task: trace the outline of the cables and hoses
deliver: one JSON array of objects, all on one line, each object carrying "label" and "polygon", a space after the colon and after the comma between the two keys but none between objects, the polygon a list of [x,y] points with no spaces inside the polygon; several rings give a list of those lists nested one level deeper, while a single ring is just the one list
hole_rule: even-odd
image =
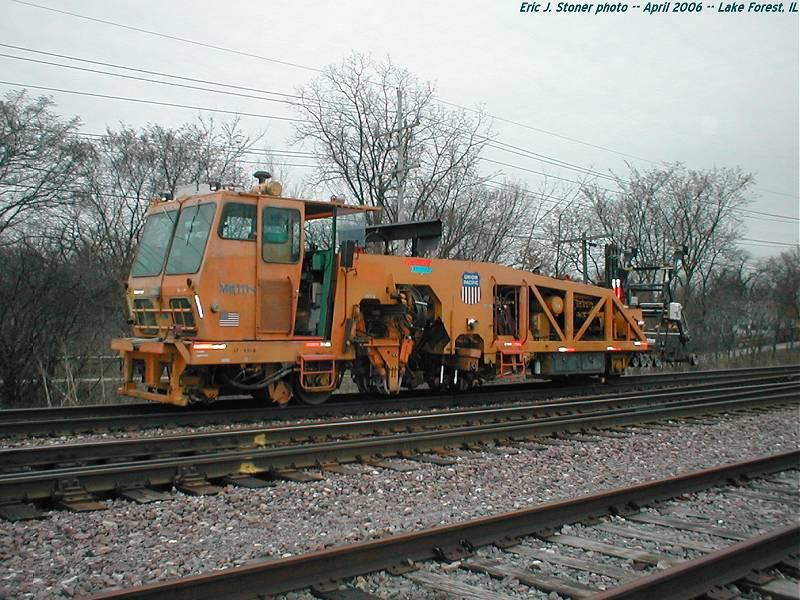
[{"label": "cables and hoses", "polygon": [[264,389],[269,385],[279,380],[293,372],[295,366],[288,366],[272,373],[266,374],[262,367],[251,368],[239,367],[238,371],[233,375],[227,370],[222,371],[221,376],[225,383],[238,390],[250,392]]}]

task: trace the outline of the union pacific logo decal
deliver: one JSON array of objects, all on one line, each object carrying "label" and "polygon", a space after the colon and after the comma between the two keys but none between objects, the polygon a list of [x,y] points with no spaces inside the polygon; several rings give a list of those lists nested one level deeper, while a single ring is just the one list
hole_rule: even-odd
[{"label": "union pacific logo decal", "polygon": [[464,272],[462,275],[462,301],[466,304],[475,304],[479,303],[481,298],[480,275],[476,272]]},{"label": "union pacific logo decal", "polygon": [[426,274],[432,272],[432,259],[426,258],[406,258],[405,263],[411,267],[411,273],[417,273]]}]

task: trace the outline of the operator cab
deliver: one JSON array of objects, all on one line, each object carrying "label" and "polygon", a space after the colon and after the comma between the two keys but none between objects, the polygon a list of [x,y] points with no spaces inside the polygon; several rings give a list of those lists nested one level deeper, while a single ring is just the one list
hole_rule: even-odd
[{"label": "operator cab", "polygon": [[337,243],[364,244],[367,211],[376,210],[370,207],[348,206],[336,198],[328,202],[283,198],[281,184],[271,180],[268,173],[260,171],[255,174],[259,182],[247,192],[216,187],[174,200],[170,198],[157,199],[151,204],[128,284],[128,296],[134,334],[139,337],[176,337],[222,340],[286,339],[300,337],[329,337],[337,260]]},{"label": "operator cab", "polygon": [[[334,200],[330,202],[318,202],[304,201],[303,253],[299,279],[297,306],[294,327],[294,336],[330,337],[332,305],[337,251],[337,242],[341,243],[344,236],[352,236],[353,228],[362,230],[361,239],[365,226],[365,212],[360,210],[354,211]],[[270,241],[265,237],[265,249]],[[339,229],[342,224],[346,224],[340,233]]]}]

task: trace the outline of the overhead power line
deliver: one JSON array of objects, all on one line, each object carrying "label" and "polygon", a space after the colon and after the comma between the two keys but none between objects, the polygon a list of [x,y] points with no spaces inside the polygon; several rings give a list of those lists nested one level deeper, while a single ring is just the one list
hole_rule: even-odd
[{"label": "overhead power line", "polygon": [[[241,149],[237,147],[213,144],[209,147],[218,150],[237,152],[241,151],[244,154],[249,154],[262,155],[268,158],[275,156],[286,156],[292,158],[301,158],[314,159],[319,157],[320,155],[311,152],[288,150],[275,150],[266,148],[262,149],[253,149],[251,148]],[[91,139],[101,139],[109,136],[109,133],[95,133],[78,131],[71,134],[75,136]]]},{"label": "overhead power line", "polygon": [[[114,21],[93,17],[24,0],[9,0],[18,4],[55,13],[61,14],[88,21],[116,27],[149,35],[247,57],[253,58],[321,74],[326,71],[319,68],[265,56],[224,46],[209,43],[124,24]],[[491,118],[503,122],[558,138],[615,154],[654,164],[665,164],[639,156],[583,140],[494,115],[486,114]],[[471,112],[480,112],[475,109],[437,98],[437,102]]]},{"label": "overhead power line", "polygon": [[787,197],[792,198],[797,198],[799,197],[795,194],[791,194],[783,192],[780,192],[768,189],[762,187],[758,187],[753,189],[757,189],[760,191],[768,193]]},{"label": "overhead power line", "polygon": [[[537,132],[589,147],[601,150],[621,156],[638,160],[652,164],[662,166],[667,163],[652,160],[647,158],[617,150],[609,147],[596,144],[577,138],[560,134],[559,133],[536,127],[531,125],[508,119],[487,113],[489,117],[495,120]],[[439,99],[440,103],[471,112],[476,113],[480,112],[476,109],[464,106],[457,103]]]},{"label": "overhead power line", "polygon": [[247,57],[262,60],[295,68],[322,73],[324,70],[292,62],[276,59],[252,53],[238,50],[196,40],[181,37],[107,20],[88,16],[65,10],[21,0],[9,0],[18,4],[65,15],[85,20],[112,26],[171,40]]},{"label": "overhead power line", "polygon": [[[316,165],[305,164],[295,163],[282,163],[272,162],[271,165],[274,166],[297,167],[300,168],[316,168]],[[265,163],[262,161],[239,160],[240,163],[254,165],[263,167]]]},{"label": "overhead power line", "polygon": [[0,81],[0,84],[9,86],[35,89],[106,99],[125,101],[129,102],[195,110],[227,114],[293,122],[307,122],[306,120],[288,117],[222,109],[217,108],[203,107],[160,101],[126,97],[67,89],[27,84],[16,82]]},{"label": "overhead power line", "polygon": [[166,81],[162,81],[150,78],[84,67],[74,65],[70,65],[26,57],[16,56],[4,53],[0,53],[0,57],[17,60],[80,71],[151,83],[220,94],[237,97],[284,104],[295,105],[291,101],[280,98],[272,98],[251,94],[230,91]]},{"label": "overhead power line", "polygon": [[46,51],[10,44],[0,43],[0,47],[12,49],[45,56],[90,64],[162,77],[234,89],[296,99],[301,99],[300,95],[253,87],[239,85],[218,81],[185,76],[158,71],[78,57],[60,53]]},{"label": "overhead power line", "polygon": [[[90,68],[31,58],[0,53],[0,57],[92,73],[189,89],[246,98],[286,104],[296,106],[292,101],[230,91],[184,84]],[[14,45],[0,43],[0,47],[6,47],[29,52],[71,60],[101,65],[143,73],[226,87],[256,91],[263,94],[273,94],[296,98],[300,97],[272,91],[209,81],[131,67],[65,55],[58,53],[41,51]],[[488,142],[488,146],[511,154],[540,161],[544,163],[616,181],[612,176],[563,161],[490,138],[483,138]]]},{"label": "overhead power line", "polygon": [[[2,57],[118,77],[223,94],[295,105],[291,101],[239,93],[157,80],[135,76],[75,66],[0,53]],[[27,87],[95,97],[207,111],[297,122],[308,122],[295,118],[193,106],[141,99],[31,85]],[[560,167],[575,170],[585,175],[590,175],[616,181],[614,177],[558,159],[490,138],[484,138],[487,146],[532,160],[537,160]],[[199,81],[213,85],[222,85],[239,89],[257,90],[261,93],[287,96],[291,95],[273,91],[218,83],[175,75],[69,56],[57,53],[46,52],[7,44],[0,44],[0,46],[73,60],[105,65],[117,68],[186,80]],[[515,165],[482,157],[481,160],[543,176],[581,185],[586,183]],[[735,208],[737,212],[756,214],[760,217],[775,217],[779,219],[800,220],[793,217],[749,209]],[[599,189],[618,194],[616,190],[600,187]],[[15,85],[8,82],[0,82],[9,85]]]},{"label": "overhead power line", "polygon": [[487,146],[499,150],[555,166],[572,170],[591,175],[608,179],[615,182],[625,180],[614,176],[608,173],[604,173],[543,154],[537,153],[530,150],[494,139],[486,138],[488,141]]},{"label": "overhead power line", "polygon": [[[799,247],[800,243],[790,243],[762,240],[743,237],[736,241],[741,245],[760,247]],[[36,186],[19,183],[14,183],[3,186],[13,192],[19,190],[30,190],[43,191],[47,193],[58,191],[64,192],[64,188],[57,190],[44,188],[40,186]],[[97,195],[112,198],[137,200],[143,198],[124,194],[112,193],[97,194]],[[522,234],[508,234],[507,237],[540,241],[550,241],[549,238],[535,237]],[[277,166],[304,167],[309,167],[312,165],[305,165],[285,163],[273,163]],[[80,193],[82,190],[71,190],[75,193]],[[241,161],[249,164],[251,161]],[[567,200],[562,197],[561,200]],[[38,170],[44,171],[41,169],[33,169]]]},{"label": "overhead power line", "polygon": [[[516,165],[483,157],[479,157],[479,160],[524,171],[562,181],[574,183],[581,185],[584,185],[584,183],[571,179],[558,176]],[[616,190],[600,187],[600,189],[614,193],[618,193]]]},{"label": "overhead power line", "polygon": [[[97,69],[14,55],[0,53],[0,57],[74,70],[182,88],[246,98],[288,104],[296,107],[297,103],[284,98],[301,99],[299,95],[291,94],[215,81],[184,76],[84,58],[53,52],[44,51],[16,45],[0,43],[0,47],[51,57],[117,69],[192,82],[257,93],[281,96],[279,99],[228,91],[227,89],[217,89],[177,83]],[[615,177],[543,154],[487,137],[483,138],[489,147],[518,156],[535,160],[555,166],[616,181]],[[337,105],[339,110],[346,110],[346,107]],[[330,101],[330,105],[336,104]]]},{"label": "overhead power line", "polygon": [[794,243],[776,241],[772,240],[767,240],[755,239],[743,237],[741,240],[749,242],[762,244],[769,245],[781,246],[796,247],[800,245],[800,242],[792,242]]},{"label": "overhead power line", "polygon": [[[18,4],[38,9],[66,15],[80,19],[121,28],[145,34],[208,48],[219,51],[226,52],[319,73],[325,73],[323,69],[227,47],[124,24],[106,19],[92,17],[71,11],[59,9],[22,0],[9,0]],[[657,161],[579,139],[487,113],[490,118],[573,142],[656,165],[666,165],[665,161]],[[451,106],[474,113],[480,113],[475,109],[441,99],[434,99],[439,103]],[[592,172],[593,171],[544,155],[538,155],[559,162],[565,167]],[[794,195],[761,188],[754,188],[768,193],[781,195],[793,198],[798,197]],[[594,172],[600,177],[613,178],[605,174]],[[22,47],[1,44],[6,46],[26,50]],[[111,65],[97,61],[88,61],[100,64]],[[505,146],[515,147],[498,141]],[[290,98],[289,94],[281,94]],[[232,86],[246,89],[241,86]],[[264,93],[277,93],[265,91]]]},{"label": "overhead power line", "polygon": [[[9,0],[21,5],[61,14],[88,21],[116,27],[162,38],[233,54],[318,73],[325,73],[324,69],[319,68],[279,59],[193,39],[177,36],[113,21],[89,16],[74,12],[38,4],[23,0]],[[570,136],[565,135],[517,121],[486,113],[489,117],[496,120],[586,146],[656,165],[668,164],[663,161],[655,161],[648,158],[625,152]],[[480,112],[475,109],[441,99],[435,99],[439,103],[475,113]],[[796,195],[759,188],[754,188],[764,192],[796,198]]]},{"label": "overhead power line", "polygon": [[[273,155],[284,157],[287,159],[311,159],[315,157],[309,153],[276,150],[276,151],[241,150],[242,154],[255,154],[264,155],[264,159],[270,159]],[[270,162],[275,166],[310,168],[315,168],[318,165],[297,163],[288,163]],[[73,135],[91,139],[100,139],[106,137],[106,134],[99,134],[83,132],[74,132]],[[239,159],[238,162],[242,164],[250,164],[260,166],[264,166],[264,161],[259,161]],[[215,145],[210,146],[215,149],[234,151],[240,151],[238,148]]]},{"label": "overhead power line", "polygon": [[[324,157],[317,153],[311,152],[288,150],[268,149],[248,149],[244,151],[247,154],[264,155],[269,158],[273,155],[280,156],[286,156],[298,158],[319,159]],[[755,211],[759,213],[760,220],[764,220],[772,222],[783,223],[800,220],[796,217],[789,215],[780,215]],[[521,190],[529,194],[546,198],[552,197],[544,194],[527,189],[520,186]],[[81,132],[76,135],[91,137],[102,137],[107,134],[101,134]],[[585,182],[566,179],[566,181],[585,186]],[[501,188],[502,184],[494,184],[484,183],[490,187]],[[558,201],[574,201],[575,198],[567,199],[559,196]],[[584,173],[588,175],[603,175],[592,171]],[[499,163],[510,167],[524,169],[507,163]],[[534,173],[550,177],[551,175],[544,173],[532,171]],[[608,188],[599,188],[616,193],[620,193]],[[221,147],[217,148],[222,149],[235,150],[231,147],[227,148]],[[736,209],[739,210],[750,210],[748,209]],[[745,218],[754,218],[750,217],[745,216]]]},{"label": "overhead power line", "polygon": [[[480,160],[536,174],[555,179],[580,185],[585,185],[585,182],[578,181],[549,174],[512,164],[481,157]],[[737,207],[732,209],[737,212],[757,215],[760,217],[773,217],[779,219],[784,219],[788,221],[800,221],[800,218],[787,215],[783,215],[761,211]],[[599,186],[598,189],[619,195],[619,191]],[[699,201],[705,204],[714,204],[708,201]],[[777,221],[781,223],[786,221]]]},{"label": "overhead power line", "polygon": [[[227,114],[293,122],[307,122],[306,120],[280,116],[223,109],[188,105],[159,101],[103,94],[45,86],[40,86],[0,80],[0,84],[17,87],[23,87],[104,99],[108,99],[163,106]],[[482,161],[500,165],[579,185],[585,185],[585,182],[570,179],[491,159],[480,157]],[[741,208],[735,208],[736,212],[746,213],[795,221],[800,220],[794,217]],[[600,189],[619,194],[616,190],[600,187]]]},{"label": "overhead power line", "polygon": [[[239,85],[228,82],[211,80],[146,69],[84,58],[66,54],[35,49],[17,45],[0,43],[0,47],[12,49],[24,52],[76,62],[107,67],[120,70],[189,82],[213,86],[224,89],[218,89],[181,84],[102,70],[8,54],[0,54],[2,57],[69,69],[171,86],[210,92],[238,97],[279,102],[293,106],[300,106],[295,100],[303,100],[301,95],[255,87]],[[320,101],[324,104],[343,112],[355,112],[348,107],[340,103],[329,101]],[[237,90],[275,96],[280,98],[268,98],[229,91]]]}]

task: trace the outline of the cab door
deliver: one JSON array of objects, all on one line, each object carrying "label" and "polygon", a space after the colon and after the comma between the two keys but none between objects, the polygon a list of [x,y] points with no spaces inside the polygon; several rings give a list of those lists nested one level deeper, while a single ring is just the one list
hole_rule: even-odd
[{"label": "cab door", "polygon": [[274,198],[263,199],[259,199],[259,227],[258,238],[259,250],[257,260],[257,337],[288,337],[292,335],[296,313],[303,255],[303,204],[298,202],[282,201]]}]

